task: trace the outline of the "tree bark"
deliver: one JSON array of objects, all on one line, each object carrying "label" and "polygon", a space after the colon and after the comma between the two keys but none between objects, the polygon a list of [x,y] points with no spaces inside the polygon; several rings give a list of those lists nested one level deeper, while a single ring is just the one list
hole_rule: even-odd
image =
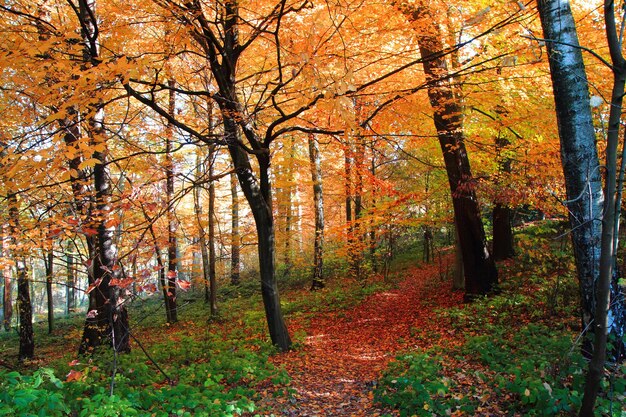
[{"label": "tree bark", "polygon": [[[4,285],[3,288],[3,324],[5,331],[9,332],[13,313],[12,290],[12,272],[10,266],[4,266],[2,269],[2,277]],[[11,239],[9,228],[5,227],[2,227],[2,256],[8,259],[9,253],[8,245]]]},{"label": "tree bark", "polygon": [[[117,264],[117,249],[114,242],[115,226],[106,226],[111,214],[110,200],[112,195],[111,184],[107,166],[106,136],[103,127],[104,111],[99,103],[90,108],[92,115],[87,121],[86,129],[92,146],[104,145],[105,151],[94,151],[92,157],[98,161],[93,168],[93,180],[95,195],[95,215],[90,224],[97,230],[91,234],[95,240],[91,262],[93,270],[93,281],[90,285],[90,308],[86,320],[79,350],[79,354],[91,352],[104,343],[110,344],[116,352],[130,352],[130,347],[128,315],[125,304],[124,291],[112,280],[118,277],[120,268]],[[94,1],[79,1],[78,17],[81,24],[81,35],[85,43],[83,50],[83,60],[85,64],[98,65],[98,34]]]},{"label": "tree bark", "polygon": [[47,306],[48,329],[48,333],[52,333],[54,329],[54,313],[53,290],[53,266],[54,256],[53,252],[52,247],[46,252],[44,252],[44,260],[46,276],[46,284]]},{"label": "tree bark", "polygon": [[465,279],[463,257],[462,251],[458,234],[458,232],[456,229],[456,225],[454,225],[455,229],[454,235],[455,237],[455,260],[453,282],[453,289],[460,290],[465,289]]},{"label": "tree bark", "polygon": [[[619,131],[619,114],[624,83],[624,69],[623,58],[614,56],[614,82],[607,145],[607,166],[606,195],[602,189],[601,170],[596,145],[596,139],[589,99],[588,84],[574,20],[568,2],[544,1],[539,0],[538,6],[548,53],[561,145],[561,156],[565,180],[572,240],[581,296],[581,326],[584,334],[591,333],[601,342],[608,327],[608,335],[616,341],[609,355],[616,361],[624,355],[623,346],[624,327],[626,322],[626,308],[617,283],[618,277],[614,272],[615,260],[611,254],[615,249],[615,238],[608,235],[616,223],[615,170],[615,161],[609,159],[609,152],[615,156]],[[589,356],[595,355],[597,350],[590,344],[589,337],[584,337],[583,353]],[[603,293],[608,287],[613,294]],[[608,303],[609,297],[617,302]],[[586,408],[591,401],[585,399]],[[610,316],[610,323],[605,320]],[[607,278],[609,282],[601,282]]]},{"label": "tree bark", "polygon": [[110,205],[111,192],[110,181],[106,164],[106,154],[102,152],[94,152],[93,157],[99,161],[94,167],[94,186],[96,193],[96,214],[99,219],[95,222],[97,227],[96,244],[96,251],[92,260],[94,281],[90,287],[94,297],[94,308],[88,312],[81,343],[79,350],[80,354],[89,353],[101,345],[110,344],[116,352],[130,352],[130,347],[128,313],[125,306],[124,291],[112,280],[118,278],[120,269],[117,263],[117,249],[114,243],[115,227],[106,224],[111,212]]},{"label": "tree bark", "polygon": [[19,209],[17,197],[13,190],[7,196],[9,210],[10,224],[11,244],[17,272],[17,307],[19,319],[19,348],[18,359],[22,361],[33,357],[35,345],[32,318],[32,308],[30,292],[30,286],[25,251],[18,237],[20,233],[20,228]]},{"label": "tree bark", "polygon": [[239,133],[237,124],[229,115],[230,111],[225,108],[222,112],[225,136],[241,188],[248,202],[255,221],[258,239],[258,252],[261,283],[261,291],[264,304],[266,318],[272,342],[282,351],[288,350],[291,346],[291,340],[281,310],[278,288],[275,275],[275,239],[274,222],[271,203],[271,188],[269,180],[269,167],[270,163],[269,150],[257,155],[260,177],[258,181],[254,176],[248,156],[239,145]]},{"label": "tree bark", "polygon": [[292,241],[293,226],[292,224],[294,207],[293,209],[294,186],[295,185],[294,174],[295,140],[293,136],[289,136],[289,153],[285,175],[286,186],[285,197],[287,197],[278,201],[283,206],[285,222],[284,223],[284,250],[283,254],[284,272],[285,277],[289,276],[292,268],[292,249],[291,245]]},{"label": "tree bark", "polygon": [[75,306],[75,288],[76,282],[74,268],[74,259],[73,255],[70,251],[69,244],[68,246],[66,256],[66,314],[68,317],[72,311],[73,313]]},{"label": "tree bark", "polygon": [[210,295],[209,301],[210,305],[210,312],[211,316],[217,316],[217,288],[216,273],[215,226],[217,217],[215,211],[215,185],[213,180],[214,176],[215,150],[215,146],[209,146],[209,164],[208,168],[209,182],[209,188],[208,192],[209,196],[208,213],[208,236],[209,268],[208,273],[209,277]]},{"label": "tree bark", "polygon": [[[207,305],[211,300],[210,288],[210,276],[209,271],[210,267],[209,256],[207,246],[206,232],[203,223],[203,213],[201,201],[201,192],[203,188],[198,182],[194,187],[194,208],[198,230],[199,237],[198,240],[201,252],[202,264],[202,274],[204,285],[204,301]],[[198,147],[196,155],[196,181],[200,181],[204,175],[204,162],[201,157],[200,147],[199,149]]]},{"label": "tree bark", "polygon": [[240,281],[240,246],[239,223],[239,202],[237,180],[237,176],[234,171],[230,176],[231,204],[231,270],[230,272],[232,285],[239,285]]},{"label": "tree bark", "polygon": [[318,144],[313,134],[308,134],[308,144],[310,168],[313,186],[314,213],[315,219],[314,253],[313,266],[313,274],[311,290],[315,290],[324,288],[325,284],[323,273],[323,258],[324,236],[324,218],[323,187],[321,162]]},{"label": "tree bark", "polygon": [[466,300],[489,293],[497,283],[498,277],[496,266],[487,246],[486,238],[474,187],[474,182],[465,145],[462,118],[462,109],[451,85],[445,57],[442,53],[444,49],[441,34],[433,14],[428,6],[420,2],[416,7],[402,2],[397,6],[410,20],[427,26],[417,39],[428,86],[428,96],[434,112],[433,117],[440,145],[442,151],[452,198],[458,234],[463,258],[465,281]]},{"label": "tree bark", "polygon": [[494,260],[503,260],[512,258],[515,254],[513,241],[513,237],[511,219],[511,209],[507,204],[495,203],[492,214],[493,228],[493,256]]},{"label": "tree bark", "polygon": [[[166,202],[167,206],[168,238],[168,259],[166,292],[167,298],[166,308],[168,312],[167,317],[169,323],[174,323],[178,321],[177,315],[176,282],[178,274],[177,237],[177,226],[176,215],[174,205],[174,168],[172,155],[173,127],[169,122],[166,127],[165,138],[166,142],[165,149]],[[168,83],[169,90],[168,113],[172,116],[175,111],[175,93],[173,89],[175,86],[175,81],[169,78]]]}]

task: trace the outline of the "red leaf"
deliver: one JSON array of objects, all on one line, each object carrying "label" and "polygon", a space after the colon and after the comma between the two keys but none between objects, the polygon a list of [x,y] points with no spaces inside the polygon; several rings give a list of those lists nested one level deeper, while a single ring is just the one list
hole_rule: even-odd
[{"label": "red leaf", "polygon": [[186,290],[190,288],[191,286],[191,282],[187,281],[178,280],[176,283],[179,288],[183,290]]},{"label": "red leaf", "polygon": [[149,293],[153,293],[157,291],[157,288],[155,284],[153,283],[145,285],[142,288],[141,286],[141,290]]},{"label": "red leaf", "polygon": [[82,228],[83,233],[88,236],[94,236],[98,234],[98,233],[97,229],[91,228],[90,228],[84,227],[86,228]]},{"label": "red leaf", "polygon": [[89,286],[85,292],[87,294],[89,294],[95,288],[101,284],[102,280],[102,278],[100,278],[91,284]]},{"label": "red leaf", "polygon": [[120,288],[127,288],[132,284],[134,280],[131,276],[127,278],[121,279],[111,279],[109,283],[109,286],[116,286]]},{"label": "red leaf", "polygon": [[80,371],[70,370],[66,377],[66,382],[76,381],[80,381],[82,379],[83,375],[84,374]]},{"label": "red leaf", "polygon": [[169,270],[167,273],[167,277],[171,279],[172,278],[176,278],[177,276],[178,275],[176,270]]}]

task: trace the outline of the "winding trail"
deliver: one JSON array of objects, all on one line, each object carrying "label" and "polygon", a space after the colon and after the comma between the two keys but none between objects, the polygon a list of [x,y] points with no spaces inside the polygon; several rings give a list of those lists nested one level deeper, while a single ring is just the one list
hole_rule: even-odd
[{"label": "winding trail", "polygon": [[441,281],[437,263],[405,270],[404,277],[396,289],[371,295],[352,309],[318,314],[306,324],[290,322],[290,328],[303,329],[307,335],[302,349],[273,357],[273,362],[278,366],[283,366],[292,378],[291,388],[296,391],[290,400],[267,400],[266,404],[276,416],[304,416],[311,417],[334,416],[376,416],[384,412],[373,405],[373,390],[380,373],[399,352],[413,348],[428,347],[431,336],[455,337],[451,329],[436,316],[436,309],[462,304],[462,293],[452,291],[449,280]]}]

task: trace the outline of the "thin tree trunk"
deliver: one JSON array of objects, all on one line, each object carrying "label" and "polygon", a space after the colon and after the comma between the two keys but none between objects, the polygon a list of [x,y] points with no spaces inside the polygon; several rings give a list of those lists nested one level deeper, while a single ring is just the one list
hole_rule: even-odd
[{"label": "thin tree trunk", "polygon": [[75,305],[75,288],[76,282],[74,268],[74,259],[73,255],[70,251],[69,243],[68,245],[66,256],[66,315],[70,316],[70,313],[74,311]]},{"label": "thin tree trunk", "polygon": [[[3,292],[3,324],[5,331],[9,332],[13,314],[12,293],[12,272],[10,266],[7,265],[2,268],[2,278],[4,283]],[[8,245],[11,239],[8,227],[2,227],[2,256],[8,259],[9,253]]]},{"label": "thin tree trunk", "polygon": [[353,204],[354,200],[353,189],[353,166],[354,162],[353,157],[352,147],[350,143],[345,143],[344,168],[345,181],[344,185],[345,193],[345,209],[347,232],[347,245],[348,267],[348,272],[349,276],[355,279],[359,279],[358,265],[356,259],[357,255],[356,254],[355,217],[353,214]]},{"label": "thin tree trunk", "polygon": [[239,199],[238,194],[237,175],[234,171],[230,176],[231,202],[231,283],[233,285],[239,285],[240,281],[240,246],[239,223]]},{"label": "thin tree trunk", "polygon": [[18,203],[16,193],[11,191],[7,196],[9,208],[11,244],[13,248],[13,257],[15,261],[17,276],[17,307],[19,318],[19,352],[18,357],[20,361],[34,357],[34,336],[32,318],[32,308],[30,291],[30,287],[25,251],[18,238],[20,231],[20,224]]},{"label": "thin tree trunk", "polygon": [[[199,239],[198,237],[201,252],[202,264],[202,274],[204,285],[204,302],[208,304],[210,301],[210,288],[209,257],[207,247],[206,231],[205,230],[202,217],[203,213],[201,201],[201,194],[202,188],[199,183],[194,186],[194,210],[198,227]],[[204,161],[202,161],[200,148],[197,148],[196,159],[196,181],[200,181],[204,175]]]},{"label": "thin tree trunk", "polygon": [[[369,254],[373,272],[378,273],[378,260],[376,254],[377,244],[376,240],[377,236],[376,230],[377,226],[375,225],[373,216],[370,221],[369,244]],[[377,192],[378,188],[376,182],[376,164],[375,141],[372,141],[371,145],[370,172],[372,180],[372,187],[371,192],[372,198],[371,207],[375,210],[377,203]]]},{"label": "thin tree trunk", "polygon": [[[509,201],[496,201],[492,212],[493,234],[493,256],[496,261],[513,258],[515,254],[511,216],[512,211],[509,205]],[[496,156],[498,167],[498,174],[502,173],[509,176],[511,172],[511,158],[502,155],[502,151],[511,144],[506,137],[499,134],[495,141],[496,152]],[[496,179],[496,186],[500,180]]]},{"label": "thin tree trunk", "polygon": [[216,218],[215,207],[215,185],[213,180],[214,174],[215,152],[215,147],[210,145],[208,158],[209,160],[208,173],[210,182],[208,192],[209,196],[208,221],[209,268],[210,300],[210,312],[211,316],[217,315],[217,291],[216,272],[215,227]]},{"label": "thin tree trunk", "polygon": [[285,198],[281,198],[279,193],[279,207],[283,208],[285,221],[284,224],[284,249],[283,253],[284,273],[284,277],[289,276],[292,268],[292,252],[293,216],[294,206],[293,208],[294,188],[295,184],[294,175],[295,142],[294,136],[289,136],[289,154],[284,175],[284,179],[286,183]]},{"label": "thin tree trunk", "polygon": [[48,253],[44,252],[45,255],[44,260],[46,276],[46,283],[47,305],[48,327],[48,333],[52,333],[54,329],[54,313],[53,290],[53,267],[54,255],[51,247],[47,252]]},{"label": "thin tree trunk", "polygon": [[453,225],[455,229],[454,235],[455,237],[455,263],[453,281],[453,289],[457,289],[460,290],[465,288],[465,279],[463,257],[457,230],[456,229],[456,225]]},{"label": "thin tree trunk", "polygon": [[[173,126],[169,123],[167,124],[165,136],[166,141],[165,158],[166,192],[167,215],[168,227],[168,252],[167,284],[166,286],[168,318],[168,323],[174,323],[178,321],[177,316],[176,283],[178,272],[177,245],[177,226],[175,210],[173,201],[174,197],[174,169],[172,156]],[[175,81],[171,78],[168,82],[169,92],[168,113],[173,115],[175,111]]]},{"label": "thin tree trunk", "polygon": [[308,134],[308,140],[309,158],[313,187],[314,210],[315,220],[314,254],[313,265],[313,276],[311,290],[315,290],[324,288],[325,284],[323,273],[323,258],[324,236],[324,215],[323,190],[321,162],[318,144],[313,134]]},{"label": "thin tree trunk", "polygon": [[169,298],[167,289],[168,285],[166,273],[166,266],[163,260],[160,247],[154,230],[153,221],[142,206],[142,209],[144,216],[148,222],[148,230],[150,233],[153,243],[154,252],[159,274],[159,281],[161,288],[166,315],[166,319],[168,323],[172,323],[171,310],[167,308]]},{"label": "thin tree trunk", "polygon": [[[363,230],[362,222],[363,210],[363,190],[364,184],[363,179],[365,151],[366,153],[365,142],[362,136],[358,134],[357,138],[356,149],[353,160],[354,164],[354,177],[355,181],[354,186],[354,226],[353,230],[354,240],[354,247],[353,260],[354,264],[351,268],[355,271],[357,280],[363,279],[363,271],[362,267],[364,247],[363,243],[367,240]],[[357,111],[359,111],[357,105]]]}]

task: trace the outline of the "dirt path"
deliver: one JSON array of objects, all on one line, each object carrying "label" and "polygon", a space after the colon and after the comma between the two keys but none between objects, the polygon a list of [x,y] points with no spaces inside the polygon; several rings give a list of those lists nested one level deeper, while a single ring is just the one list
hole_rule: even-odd
[{"label": "dirt path", "polygon": [[293,398],[286,402],[273,401],[269,404],[275,416],[376,416],[383,412],[374,407],[372,400],[372,390],[380,373],[398,352],[416,347],[426,347],[429,334],[446,332],[446,327],[439,322],[435,314],[437,308],[461,304],[462,294],[452,291],[449,283],[440,281],[436,264],[406,270],[404,279],[395,290],[374,294],[352,309],[318,314],[304,329],[307,334],[304,347],[294,352],[276,356],[274,362],[285,367],[292,378],[291,386],[295,391]]}]

